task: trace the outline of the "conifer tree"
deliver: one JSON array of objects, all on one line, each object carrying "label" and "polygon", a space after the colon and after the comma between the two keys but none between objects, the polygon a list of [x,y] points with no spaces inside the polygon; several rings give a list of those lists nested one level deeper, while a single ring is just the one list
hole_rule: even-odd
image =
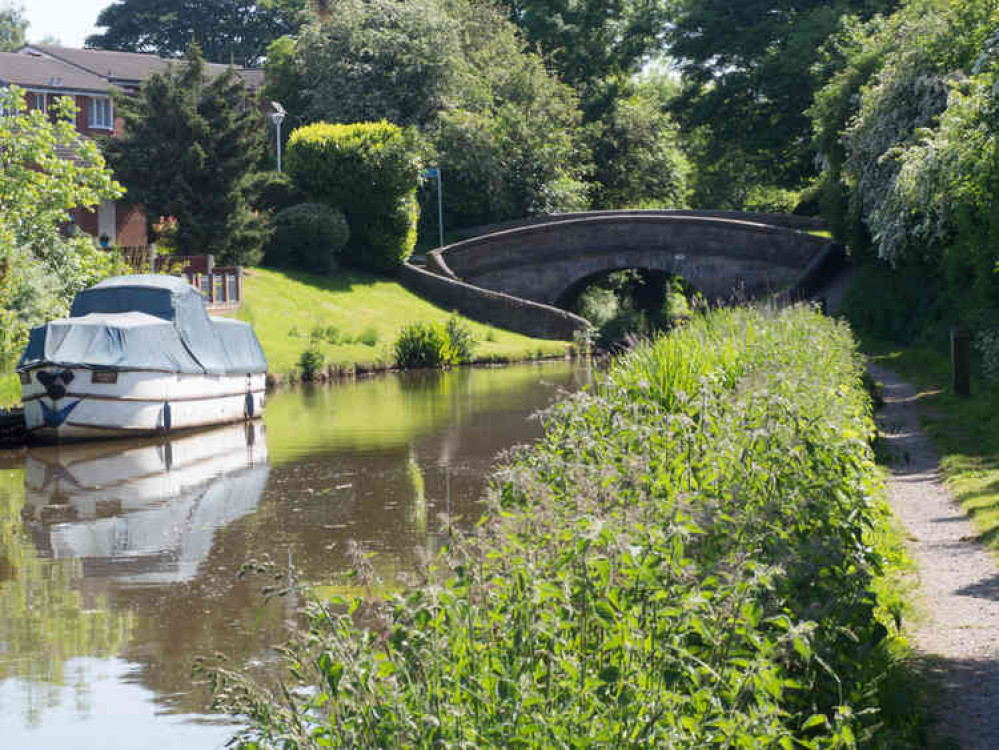
[{"label": "conifer tree", "polygon": [[213,78],[208,77],[199,49],[192,44],[183,62],[170,66],[166,73],[152,75],[143,83],[139,96],[116,98],[117,111],[124,119],[125,136],[105,142],[106,156],[118,179],[127,186],[130,200],[143,205],[150,220],[170,215],[177,219],[177,251],[183,254],[214,254],[221,262],[251,264],[259,260],[270,230],[266,218],[253,213],[240,186],[256,168],[264,148],[262,115],[243,85],[231,70]]}]

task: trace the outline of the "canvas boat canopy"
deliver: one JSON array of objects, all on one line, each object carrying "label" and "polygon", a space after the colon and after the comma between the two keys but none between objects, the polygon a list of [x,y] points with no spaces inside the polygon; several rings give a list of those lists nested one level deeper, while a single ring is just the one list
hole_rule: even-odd
[{"label": "canvas boat canopy", "polygon": [[124,370],[143,370],[193,374],[236,375],[265,372],[268,364],[256,337],[249,324],[225,319],[213,320],[208,316],[200,292],[180,278],[157,275],[137,275],[111,278],[80,293],[74,301],[69,318],[55,320],[32,330],[28,345],[18,364],[18,370],[45,364],[72,367]]}]

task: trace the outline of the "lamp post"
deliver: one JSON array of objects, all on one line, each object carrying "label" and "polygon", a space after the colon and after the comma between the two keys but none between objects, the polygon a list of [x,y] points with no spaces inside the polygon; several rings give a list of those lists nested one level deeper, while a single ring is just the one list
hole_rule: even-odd
[{"label": "lamp post", "polygon": [[269,115],[276,127],[277,165],[277,170],[280,174],[282,170],[281,163],[281,152],[282,148],[281,135],[281,125],[286,116],[286,112],[282,105],[275,101],[271,102],[274,111]]}]

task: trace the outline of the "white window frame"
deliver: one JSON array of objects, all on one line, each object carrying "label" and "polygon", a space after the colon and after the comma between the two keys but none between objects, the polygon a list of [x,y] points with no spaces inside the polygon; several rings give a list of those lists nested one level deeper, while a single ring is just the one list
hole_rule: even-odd
[{"label": "white window frame", "polygon": [[33,98],[34,109],[39,110],[43,113],[48,113],[48,107],[47,94],[36,92],[32,94]]},{"label": "white window frame", "polygon": [[88,127],[95,129],[113,130],[114,122],[113,106],[110,97],[89,97],[88,102]]},{"label": "white window frame", "polygon": [[[4,105],[0,105],[0,116],[11,116],[19,114],[16,110],[12,110]],[[5,95],[9,93],[9,87],[5,86],[0,87],[0,94]]]}]

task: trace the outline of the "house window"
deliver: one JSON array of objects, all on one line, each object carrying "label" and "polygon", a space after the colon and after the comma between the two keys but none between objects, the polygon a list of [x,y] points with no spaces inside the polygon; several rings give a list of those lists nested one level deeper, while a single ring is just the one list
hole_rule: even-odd
[{"label": "house window", "polygon": [[45,94],[35,93],[33,96],[33,109],[43,112],[43,113],[47,111],[47,98]]},{"label": "house window", "polygon": [[10,107],[5,99],[9,94],[9,88],[5,87],[0,87],[0,116],[16,115],[17,113],[16,109]]},{"label": "house window", "polygon": [[113,118],[111,102],[109,98],[89,98],[89,127],[94,128],[111,130],[113,127]]}]

